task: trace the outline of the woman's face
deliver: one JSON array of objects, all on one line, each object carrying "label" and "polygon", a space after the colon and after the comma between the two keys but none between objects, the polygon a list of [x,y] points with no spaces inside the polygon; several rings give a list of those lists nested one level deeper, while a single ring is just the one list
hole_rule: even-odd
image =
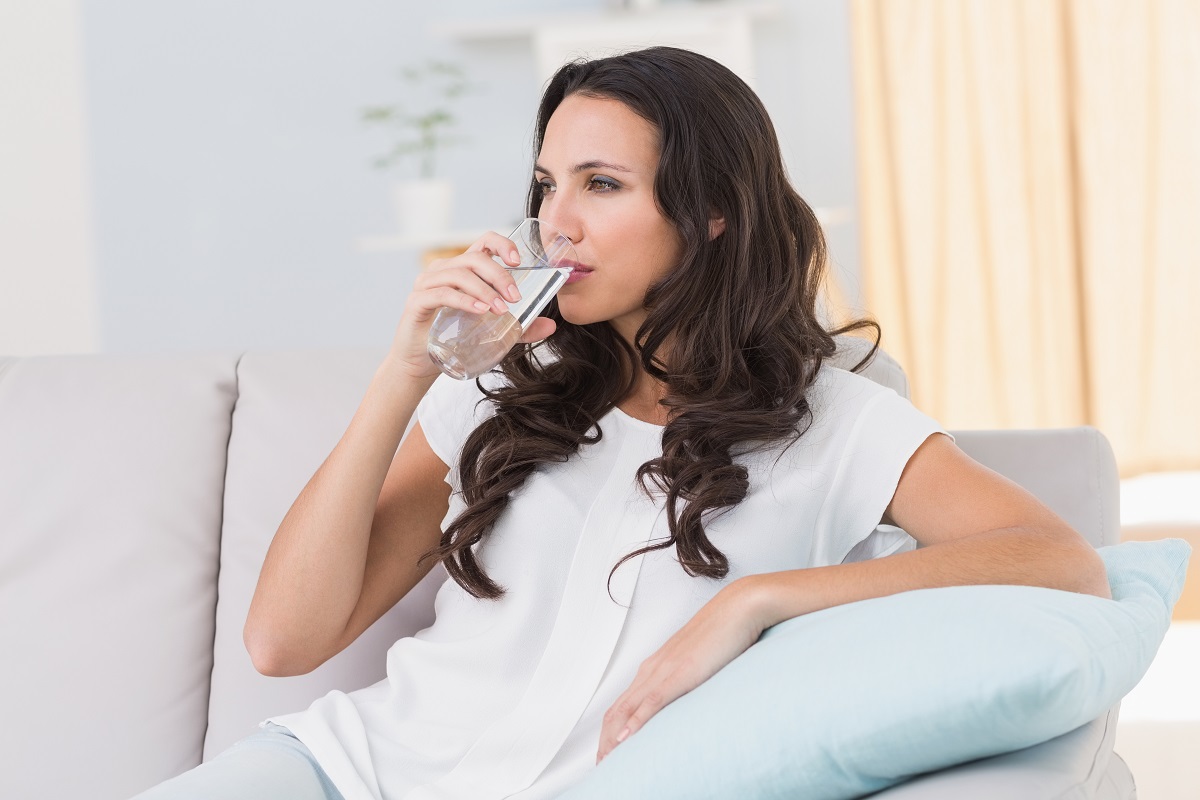
[{"label": "woman's face", "polygon": [[646,315],[642,302],[649,286],[669,273],[678,263],[684,246],[681,237],[655,205],[653,181],[659,158],[658,133],[654,126],[619,101],[575,95],[566,96],[549,119],[533,177],[541,184],[542,202],[538,216],[573,241],[580,264],[591,270],[583,279],[566,284],[557,295],[561,315],[568,323],[583,324],[609,320],[620,335],[630,342]]}]

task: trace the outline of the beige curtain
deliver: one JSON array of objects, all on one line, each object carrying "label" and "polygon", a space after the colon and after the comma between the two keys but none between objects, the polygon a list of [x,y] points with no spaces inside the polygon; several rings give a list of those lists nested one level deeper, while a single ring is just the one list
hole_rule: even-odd
[{"label": "beige curtain", "polygon": [[1005,2],[942,0],[852,0],[865,309],[883,325],[884,345],[909,372],[914,403],[952,428],[1015,428],[1094,424],[1113,442],[1123,476],[1154,470],[1200,468],[1200,0],[1012,0]]}]

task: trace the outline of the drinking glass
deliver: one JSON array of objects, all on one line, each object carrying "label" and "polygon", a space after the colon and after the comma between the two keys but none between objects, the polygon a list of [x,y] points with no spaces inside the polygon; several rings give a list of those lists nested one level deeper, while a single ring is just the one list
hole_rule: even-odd
[{"label": "drinking glass", "polygon": [[517,302],[506,302],[509,310],[501,315],[491,311],[480,314],[444,307],[439,310],[430,328],[427,347],[431,359],[445,374],[460,380],[472,379],[495,367],[519,340],[521,335],[566,282],[578,258],[569,240],[550,225],[535,218],[525,218],[508,237],[515,244],[520,260],[518,265],[509,267],[500,256],[493,256],[514,278],[521,296]]}]

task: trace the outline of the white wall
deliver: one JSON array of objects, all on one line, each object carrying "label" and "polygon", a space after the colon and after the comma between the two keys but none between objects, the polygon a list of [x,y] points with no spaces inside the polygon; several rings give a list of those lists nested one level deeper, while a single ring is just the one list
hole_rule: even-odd
[{"label": "white wall", "polygon": [[95,351],[98,347],[97,300],[93,261],[78,7],[73,0],[0,0],[0,355],[31,355]]},{"label": "white wall", "polygon": [[[10,18],[20,3],[18,47],[0,46],[3,62],[35,59],[34,80],[3,78],[6,96],[23,92],[25,105],[58,110],[48,121],[7,101],[0,105],[0,144],[8,148],[14,123],[20,157],[2,157],[20,168],[20,181],[0,187],[0,277],[0,352],[33,352],[19,337],[37,337],[37,350],[118,352],[387,345],[417,268],[418,253],[370,254],[356,249],[358,238],[394,231],[388,177],[368,167],[383,141],[358,121],[361,108],[398,96],[397,68],[433,55],[460,61],[486,90],[461,105],[472,142],[442,161],[442,174],[456,183],[455,227],[503,229],[521,216],[539,88],[529,40],[459,43],[429,36],[426,28],[436,19],[603,9],[609,0],[509,0],[501,10],[487,0],[447,0],[441,4],[355,0],[336,3],[116,0],[81,4],[82,43],[74,32],[74,4],[0,0]],[[792,179],[813,206],[856,206],[847,0],[781,0],[782,18],[755,27],[757,84],[776,123]],[[829,230],[832,256],[853,300],[857,295],[857,226],[852,221]],[[38,208],[40,231],[10,235],[9,230]],[[81,125],[78,76],[81,57],[88,116]],[[88,181],[96,236],[86,234]],[[79,131],[86,130],[90,169],[85,171]],[[86,312],[82,297],[94,294],[100,315]],[[35,204],[27,200],[32,187],[51,186]],[[94,282],[83,267],[95,264]]]}]

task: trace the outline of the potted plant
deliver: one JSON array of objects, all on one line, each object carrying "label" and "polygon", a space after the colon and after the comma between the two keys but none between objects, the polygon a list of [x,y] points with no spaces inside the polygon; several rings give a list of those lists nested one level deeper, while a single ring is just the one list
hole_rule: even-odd
[{"label": "potted plant", "polygon": [[362,111],[363,120],[370,125],[386,128],[395,135],[394,144],[384,153],[373,160],[377,168],[388,169],[401,164],[408,167],[407,174],[412,175],[416,166],[415,177],[400,181],[394,185],[393,192],[398,222],[403,236],[431,236],[449,229],[453,199],[453,183],[436,177],[436,156],[446,148],[466,142],[464,138],[451,135],[457,121],[452,111],[453,102],[474,89],[461,68],[453,63],[431,59],[420,65],[405,66],[400,73],[407,87],[401,103],[368,107]]}]

